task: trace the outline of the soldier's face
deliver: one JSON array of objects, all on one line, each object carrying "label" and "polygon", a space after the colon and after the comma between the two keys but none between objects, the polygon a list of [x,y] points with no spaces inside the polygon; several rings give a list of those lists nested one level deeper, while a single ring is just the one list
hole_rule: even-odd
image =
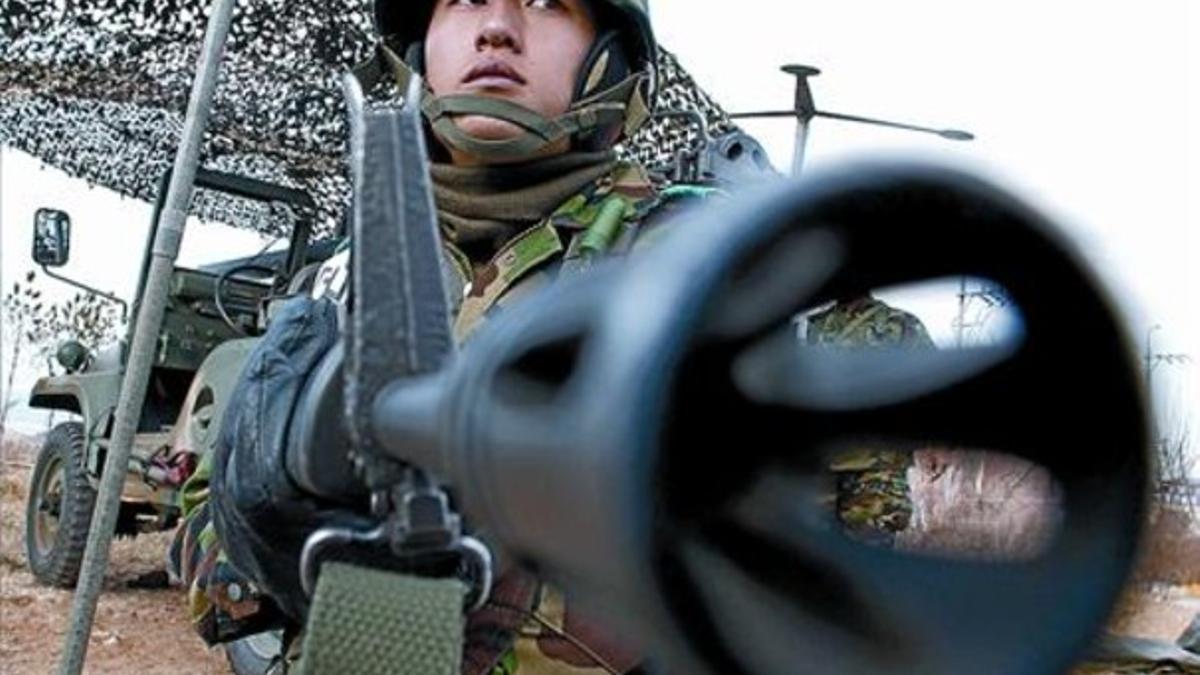
[{"label": "soldier's face", "polygon": [[[425,48],[426,78],[435,95],[472,94],[510,100],[550,118],[560,115],[570,106],[579,69],[596,37],[595,22],[585,0],[438,0],[426,37]],[[472,136],[487,140],[506,140],[518,135],[522,130],[511,123],[484,116],[462,116],[455,120],[458,127]],[[455,164],[475,163],[474,158],[451,151]],[[565,151],[569,143],[565,142],[548,153]]]}]

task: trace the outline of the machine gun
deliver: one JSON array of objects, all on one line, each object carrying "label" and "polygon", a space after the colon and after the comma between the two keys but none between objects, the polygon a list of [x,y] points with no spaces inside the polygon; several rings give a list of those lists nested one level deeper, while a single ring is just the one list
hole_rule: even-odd
[{"label": "machine gun", "polygon": [[[690,215],[674,235],[632,260],[563,281],[485,323],[459,351],[452,343],[418,106],[369,111],[352,83],[349,90],[356,181],[353,300],[342,344],[329,353],[309,382],[294,422],[288,468],[293,480],[314,494],[350,503],[368,493],[383,525],[371,531],[328,529],[315,533],[304,550],[303,575],[311,585],[323,560],[365,543],[413,564],[428,556],[459,555],[476,604],[488,593],[495,550],[619,614],[627,632],[644,637],[672,672],[707,673],[1052,673],[1067,669],[1099,628],[1124,582],[1138,541],[1147,472],[1145,405],[1129,340],[1096,281],[1047,219],[993,185],[953,170],[905,162],[857,165],[771,186]],[[806,478],[821,470],[829,447],[864,438],[900,447],[986,448],[1029,459],[1052,472],[1061,495],[1057,534],[1037,557],[1009,562],[928,557],[860,544],[833,527],[806,495]],[[986,278],[1004,288],[1021,311],[1022,334],[1014,344],[943,352],[847,351],[807,348],[789,330],[791,316],[847,290],[959,275]]]}]

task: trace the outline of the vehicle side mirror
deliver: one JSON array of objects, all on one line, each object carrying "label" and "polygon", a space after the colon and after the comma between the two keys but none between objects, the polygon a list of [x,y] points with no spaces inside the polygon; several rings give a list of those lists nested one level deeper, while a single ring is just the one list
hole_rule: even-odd
[{"label": "vehicle side mirror", "polygon": [[49,267],[60,267],[66,264],[69,258],[70,242],[70,218],[67,213],[56,209],[40,208],[35,215],[32,257],[37,264]]}]

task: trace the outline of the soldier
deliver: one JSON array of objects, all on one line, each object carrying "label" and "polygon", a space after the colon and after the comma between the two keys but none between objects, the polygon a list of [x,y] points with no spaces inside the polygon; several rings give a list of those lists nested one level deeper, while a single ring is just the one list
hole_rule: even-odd
[{"label": "soldier", "polygon": [[[458,300],[454,334],[464,341],[488,314],[558,276],[582,270],[599,257],[627,254],[673,195],[660,191],[642,166],[618,159],[613,145],[637,131],[650,117],[655,97],[657,51],[644,0],[393,0],[376,6],[376,21],[384,37],[383,68],[404,83],[414,71],[426,77],[425,113],[430,137],[431,171],[451,282],[450,296]],[[337,510],[296,492],[282,476],[282,435],[298,385],[338,332],[331,303],[345,297],[347,252],[328,262],[318,277],[313,300],[284,309],[250,360],[226,417],[218,445],[185,488],[184,519],[171,550],[172,566],[188,587],[190,608],[197,630],[210,645],[285,625],[293,632],[303,623],[307,601],[298,585],[299,546]],[[561,593],[516,570],[501,578],[489,604],[469,617],[462,672],[476,674],[633,672],[638,653],[567,612]],[[271,360],[289,367],[272,371]]]},{"label": "soldier", "polygon": [[[380,71],[394,74],[402,86],[414,72],[424,74],[428,90],[422,103],[430,138],[431,172],[456,310],[454,336],[465,341],[487,316],[559,276],[576,273],[598,258],[628,254],[683,199],[703,199],[704,190],[660,190],[643,166],[618,159],[612,148],[648,122],[655,105],[658,53],[644,0],[387,0],[376,5],[376,23],[385,38]],[[171,551],[175,570],[188,586],[190,607],[198,632],[210,643],[229,641],[273,627],[288,626],[290,635],[303,624],[307,603],[298,581],[299,550],[308,534],[332,520],[366,518],[299,493],[287,480],[283,460],[286,427],[294,401],[311,367],[337,336],[337,312],[331,308],[346,295],[345,251],[330,261],[320,275],[313,301],[294,302],[278,316],[249,362],[222,426],[221,441],[185,488],[185,518]],[[636,646],[619,643],[593,624],[572,614],[558,591],[517,570],[503,575],[487,606],[468,617],[462,672],[477,675],[633,673],[639,660]]]},{"label": "soldier", "polygon": [[[835,477],[834,493],[832,497],[839,520],[850,535],[861,541],[890,547],[895,541],[895,535],[910,526],[913,510],[907,472],[913,464],[912,452],[860,448],[836,454],[829,466]],[[806,342],[812,346],[832,348],[861,348],[896,347],[930,350],[934,345],[922,323],[911,314],[890,306],[874,297],[865,289],[841,297],[830,307],[807,317]]]}]

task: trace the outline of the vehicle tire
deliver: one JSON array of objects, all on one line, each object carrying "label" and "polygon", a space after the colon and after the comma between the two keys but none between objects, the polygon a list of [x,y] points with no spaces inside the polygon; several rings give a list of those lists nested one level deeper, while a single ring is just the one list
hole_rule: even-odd
[{"label": "vehicle tire", "polygon": [[284,672],[281,665],[283,644],[282,631],[277,630],[250,636],[225,645],[225,652],[234,675],[274,675]]},{"label": "vehicle tire", "polygon": [[86,443],[83,425],[78,422],[65,422],[54,427],[48,434],[38,456],[31,478],[26,513],[26,553],[30,568],[36,580],[43,584],[63,588],[72,588],[77,581],[86,546],[96,493],[86,473]]}]

